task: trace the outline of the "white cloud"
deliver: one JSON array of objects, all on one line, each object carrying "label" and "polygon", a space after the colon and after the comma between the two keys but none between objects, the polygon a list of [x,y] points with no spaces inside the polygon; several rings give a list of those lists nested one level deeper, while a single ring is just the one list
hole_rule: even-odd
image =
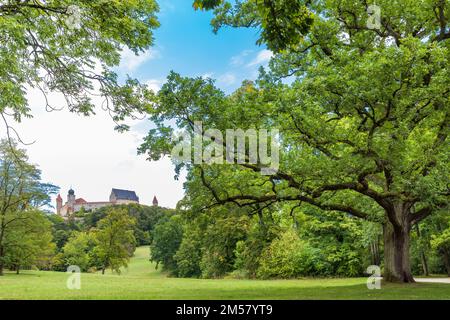
[{"label": "white cloud", "polygon": [[145,80],[145,84],[152,90],[156,93],[160,90],[165,81],[166,80],[158,79],[151,79],[146,81]]},{"label": "white cloud", "polygon": [[241,66],[245,64],[246,58],[254,51],[252,50],[245,50],[240,53],[239,54],[232,57],[231,57],[230,61],[230,65],[233,66]]},{"label": "white cloud", "polygon": [[229,72],[224,74],[217,79],[219,83],[220,84],[224,84],[222,85],[229,86],[235,84],[237,79],[236,76],[232,73]]},{"label": "white cloud", "polygon": [[205,79],[212,78],[213,78],[214,74],[213,72],[209,72],[211,73],[206,73],[201,76],[201,78]]},{"label": "white cloud", "polygon": [[160,57],[160,54],[158,50],[153,48],[149,49],[143,53],[136,55],[134,52],[127,48],[124,48],[121,55],[121,61],[119,69],[126,72],[130,72],[136,70],[140,66],[146,62],[150,60],[156,59]]},{"label": "white cloud", "polygon": [[273,56],[273,52],[269,50],[265,49],[261,51],[257,54],[257,55],[251,62],[246,65],[249,67],[254,67],[252,66],[262,65],[268,63]]}]

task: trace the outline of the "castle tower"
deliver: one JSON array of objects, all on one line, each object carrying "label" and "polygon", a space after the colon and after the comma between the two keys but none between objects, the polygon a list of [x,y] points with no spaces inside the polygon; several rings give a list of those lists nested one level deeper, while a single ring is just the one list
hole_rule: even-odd
[{"label": "castle tower", "polygon": [[60,215],[61,215],[62,201],[63,201],[61,196],[59,193],[56,199],[56,206],[57,214]]},{"label": "castle tower", "polygon": [[158,205],[158,201],[156,197],[157,196],[154,196],[153,200],[152,204],[153,202],[153,206],[157,207]]},{"label": "castle tower", "polygon": [[73,213],[74,211],[75,199],[75,193],[73,189],[71,188],[68,192],[67,200],[68,212],[69,213]]}]

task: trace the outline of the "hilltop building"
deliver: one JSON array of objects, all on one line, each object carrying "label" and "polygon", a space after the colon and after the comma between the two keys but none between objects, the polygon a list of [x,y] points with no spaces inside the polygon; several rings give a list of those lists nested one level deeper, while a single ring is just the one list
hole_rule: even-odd
[{"label": "hilltop building", "polygon": [[[82,198],[76,198],[75,191],[71,188],[68,192],[66,204],[63,204],[63,199],[59,193],[56,199],[56,213],[64,218],[68,218],[74,213],[79,211],[83,208],[85,210],[92,210],[107,206],[113,205],[124,204],[129,204],[134,203],[139,204],[139,198],[134,191],[118,189],[113,188],[109,197],[109,201],[89,202]],[[158,201],[155,196],[153,200],[153,205],[158,205]]]}]

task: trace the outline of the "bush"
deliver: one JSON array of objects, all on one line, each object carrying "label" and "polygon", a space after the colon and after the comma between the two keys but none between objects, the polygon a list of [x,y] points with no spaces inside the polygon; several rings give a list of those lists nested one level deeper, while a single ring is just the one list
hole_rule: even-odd
[{"label": "bush", "polygon": [[202,258],[200,264],[203,278],[217,278],[222,277],[229,272],[233,271],[235,260],[235,250],[237,242],[245,238],[248,228],[248,217],[244,216],[237,216],[230,215],[223,218],[215,219],[214,223],[210,224],[205,231],[203,239]]},{"label": "bush", "polygon": [[324,261],[320,254],[319,250],[310,246],[306,241],[301,240],[294,230],[288,230],[281,235],[280,238],[276,239],[264,250],[260,259],[260,265],[257,271],[257,276],[264,279],[271,278],[293,278],[301,276],[310,276],[320,274],[321,270],[325,267]]},{"label": "bush", "polygon": [[185,235],[177,252],[174,258],[176,260],[178,272],[178,277],[200,277],[201,273],[200,265],[199,264],[201,257],[200,243],[190,235]]},{"label": "bush", "polygon": [[62,256],[57,257],[59,260],[63,260],[57,263],[59,270],[62,266],[65,270],[69,265],[74,265],[79,266],[82,271],[87,271],[91,267],[92,259],[90,253],[93,247],[93,240],[90,234],[83,232],[74,232],[71,236],[68,241],[63,248]]},{"label": "bush", "polygon": [[281,232],[279,228],[269,223],[263,226],[260,222],[254,220],[251,228],[246,239],[242,241],[237,242],[235,250],[235,262],[234,266],[240,276],[246,275],[247,278],[255,278],[258,269],[260,265],[260,258],[263,251],[268,247],[279,232]]}]

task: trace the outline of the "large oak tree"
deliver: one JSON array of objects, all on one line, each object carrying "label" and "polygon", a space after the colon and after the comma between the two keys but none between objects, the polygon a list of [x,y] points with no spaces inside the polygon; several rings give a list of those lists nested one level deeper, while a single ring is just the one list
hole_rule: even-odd
[{"label": "large oak tree", "polygon": [[384,278],[388,281],[414,282],[410,267],[409,242],[411,227],[437,210],[448,210],[450,149],[448,145],[450,93],[450,2],[441,0],[403,1],[380,0],[376,2],[381,9],[380,29],[367,26],[369,3],[365,1],[327,0],[321,1],[266,0],[262,1],[195,1],[196,8],[215,9],[214,27],[261,27],[261,41],[276,53],[269,72],[263,72],[255,83],[245,82],[239,90],[228,96],[216,88],[212,80],[184,78],[173,73],[155,99],[151,117],[159,126],[151,131],[140,150],[153,160],[170,153],[177,140],[171,138],[172,128],[166,124],[174,120],[179,128],[194,131],[194,121],[203,121],[203,129],[233,129],[264,128],[280,130],[281,155],[279,171],[269,176],[260,175],[260,165],[189,165],[188,197],[193,197],[197,194],[189,194],[189,186],[201,184],[208,193],[198,193],[201,202],[220,205],[226,203],[263,209],[281,203],[291,203],[293,207],[311,205],[325,210],[345,212],[354,217],[382,223],[384,232]]}]

